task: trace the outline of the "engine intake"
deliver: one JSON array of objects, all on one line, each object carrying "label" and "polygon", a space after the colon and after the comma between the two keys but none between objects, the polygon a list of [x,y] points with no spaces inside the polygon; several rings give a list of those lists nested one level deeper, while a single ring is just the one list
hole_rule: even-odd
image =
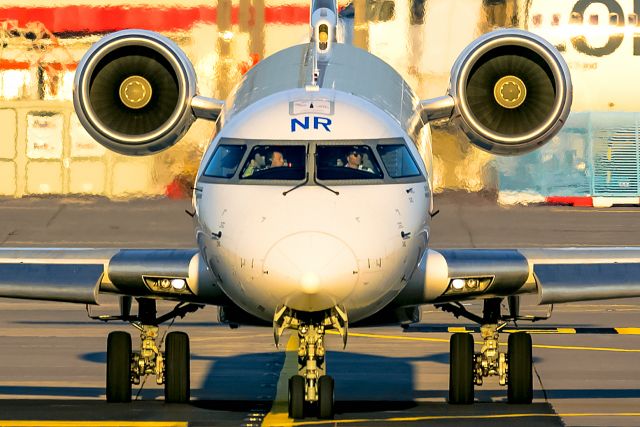
[{"label": "engine intake", "polygon": [[118,153],[129,155],[147,155],[163,150],[175,144],[186,132],[195,118],[191,106],[192,97],[196,96],[196,76],[192,65],[180,48],[167,38],[156,33],[143,30],[126,30],[117,32],[105,37],[91,47],[82,59],[75,74],[73,102],[76,112],[83,126],[101,144]]},{"label": "engine intake", "polygon": [[511,155],[528,152],[549,141],[561,128],[569,115],[572,99],[572,84],[567,65],[557,50],[549,42],[534,34],[520,30],[509,29],[495,31],[482,36],[467,47],[460,55],[452,67],[449,95],[454,98],[455,104],[453,119],[457,121],[473,144],[491,153]]}]

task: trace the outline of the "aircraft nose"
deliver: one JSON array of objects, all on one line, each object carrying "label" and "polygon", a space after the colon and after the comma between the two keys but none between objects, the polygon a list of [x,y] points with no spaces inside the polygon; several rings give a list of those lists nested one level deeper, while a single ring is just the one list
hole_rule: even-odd
[{"label": "aircraft nose", "polygon": [[330,308],[338,304],[352,292],[357,282],[358,275],[357,266],[357,260],[352,250],[341,239],[328,234],[317,232],[304,232],[294,234],[286,237],[277,242],[268,252],[264,262],[264,271],[268,272],[269,280],[272,287],[270,291],[289,307],[296,310],[309,311],[317,311]]}]

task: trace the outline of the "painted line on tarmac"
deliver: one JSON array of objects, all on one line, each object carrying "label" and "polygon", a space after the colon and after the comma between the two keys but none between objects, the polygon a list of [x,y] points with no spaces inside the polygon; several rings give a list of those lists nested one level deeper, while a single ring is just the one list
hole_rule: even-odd
[{"label": "painted line on tarmac", "polygon": [[625,209],[577,209],[569,207],[565,209],[561,208],[552,208],[551,211],[555,212],[578,213],[636,213],[636,214],[640,213],[640,209],[633,210]]},{"label": "painted line on tarmac", "polygon": [[[537,327],[535,328],[518,328],[520,329],[506,328],[501,330],[502,333],[507,333],[526,332],[532,334],[591,334],[634,335],[640,335],[640,328],[636,327],[577,327],[573,328],[569,327],[552,328],[548,327]],[[454,333],[465,332],[480,333],[480,327],[453,327],[439,326],[419,325],[417,326],[410,326],[404,330],[407,333],[421,332],[422,333]]]},{"label": "painted line on tarmac", "polygon": [[0,427],[188,427],[188,422],[178,421],[68,421],[26,420],[18,421],[8,420],[0,420]]},{"label": "painted line on tarmac", "polygon": [[364,418],[356,419],[330,420],[306,421],[291,422],[280,424],[273,424],[273,426],[290,427],[300,426],[329,425],[335,426],[343,424],[376,423],[410,422],[429,421],[481,420],[496,419],[538,418],[587,417],[640,417],[640,413],[569,413],[565,414],[547,413],[516,413],[512,414],[472,415],[462,415],[458,416],[454,415],[403,417],[381,418],[374,418],[368,419]]},{"label": "painted line on tarmac", "polygon": [[[596,351],[616,352],[627,353],[640,353],[640,349],[629,349],[610,347],[598,347],[576,346],[548,345],[533,344],[534,348],[548,349],[569,350]],[[380,339],[431,342],[449,343],[449,339],[432,338],[424,337],[415,337],[391,335],[356,333],[350,332],[348,336],[357,337]],[[338,335],[338,332],[331,330],[325,333]],[[484,345],[484,342],[477,341],[476,344]],[[507,346],[507,343],[500,343],[501,346]]]},{"label": "painted line on tarmac", "polygon": [[294,331],[287,342],[286,349],[285,360],[279,376],[276,393],[270,412],[263,418],[262,426],[292,426],[293,421],[288,414],[288,385],[290,377],[297,374],[298,363],[297,358],[297,353],[299,344],[298,335]]}]

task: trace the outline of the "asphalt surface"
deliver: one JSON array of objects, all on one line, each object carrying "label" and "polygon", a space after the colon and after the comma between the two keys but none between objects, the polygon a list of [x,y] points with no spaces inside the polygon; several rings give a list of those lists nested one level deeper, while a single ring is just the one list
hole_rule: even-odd
[{"label": "asphalt surface", "polygon": [[[448,406],[448,327],[475,326],[425,305],[422,322],[404,331],[398,327],[352,329],[347,350],[343,350],[338,336],[328,335],[328,371],[336,379],[337,425],[552,425],[640,425],[640,330],[611,329],[640,327],[640,300],[621,300],[556,306],[552,318],[547,322],[519,325],[524,328],[534,327],[534,403],[530,405],[507,405],[505,389],[492,379],[476,389],[476,404],[465,406]],[[129,404],[106,405],[104,396],[106,334],[112,330],[129,330],[137,344],[135,329],[123,324],[104,324],[88,320],[83,306],[0,299],[0,425],[47,424],[41,420],[80,421],[87,425],[156,425],[161,421],[185,421],[193,426],[216,425],[294,425],[281,413],[282,384],[289,358],[284,346],[275,350],[270,328],[243,327],[233,330],[218,323],[214,306],[175,321],[170,330],[186,330],[191,338],[192,364],[192,402],[188,405],[170,405],[162,403],[162,388],[151,378],[133,391],[138,400]],[[190,208],[189,201],[150,200],[119,202],[46,198],[42,199],[0,200],[0,241],[3,246],[126,247],[194,247],[191,218],[183,211]],[[640,245],[640,208],[589,209],[566,207],[498,207],[489,196],[449,194],[435,199],[440,212],[432,222],[431,244],[436,247],[510,247],[610,245]],[[523,312],[542,315],[546,310],[525,299]],[[113,299],[104,297],[99,313],[114,312],[117,308]],[[468,308],[478,311],[481,305],[474,303]]]}]

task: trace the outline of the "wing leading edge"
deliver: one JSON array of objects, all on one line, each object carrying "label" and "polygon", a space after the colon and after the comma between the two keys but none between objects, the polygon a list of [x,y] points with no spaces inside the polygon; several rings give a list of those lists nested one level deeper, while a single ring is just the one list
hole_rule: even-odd
[{"label": "wing leading edge", "polygon": [[394,305],[403,306],[506,296],[537,293],[539,304],[546,304],[605,299],[640,297],[640,248],[626,247],[622,248],[558,248],[514,249],[470,249],[430,250],[426,252],[406,287],[394,301]]},{"label": "wing leading edge", "polygon": [[228,301],[218,286],[215,275],[202,259],[198,249],[39,249],[1,248],[0,253],[0,297],[17,298],[93,304],[97,304],[98,293],[109,293],[139,297],[214,304],[222,304]]}]

